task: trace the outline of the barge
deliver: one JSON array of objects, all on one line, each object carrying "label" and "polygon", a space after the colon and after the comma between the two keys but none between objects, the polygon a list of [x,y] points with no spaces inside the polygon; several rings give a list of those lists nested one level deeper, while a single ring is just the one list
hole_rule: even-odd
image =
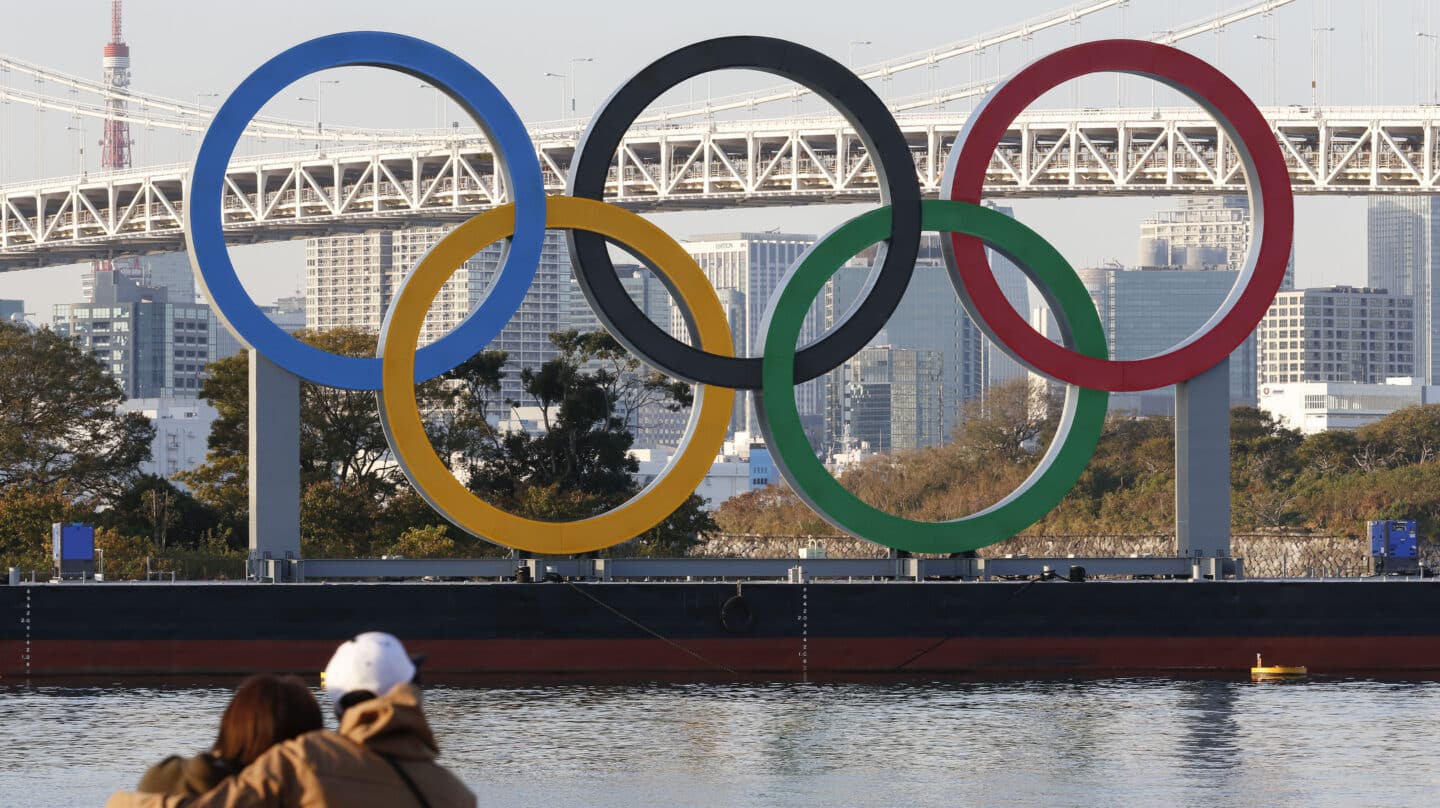
[{"label": "barge", "polygon": [[681,582],[136,583],[0,585],[0,678],[101,675],[235,675],[263,671],[317,671],[339,641],[365,630],[388,630],[426,658],[425,670],[441,675],[621,675],[638,677],[703,674],[787,677],[808,674],[991,674],[1247,672],[1257,656],[1307,667],[1312,674],[1440,671],[1440,579],[1374,577],[1342,580],[911,581]]}]

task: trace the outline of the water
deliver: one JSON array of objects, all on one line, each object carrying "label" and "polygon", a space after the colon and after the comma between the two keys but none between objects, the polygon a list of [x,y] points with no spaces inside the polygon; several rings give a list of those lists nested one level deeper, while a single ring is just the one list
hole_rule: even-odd
[{"label": "water", "polygon": [[[1062,806],[1434,806],[1440,789],[1440,746],[1433,741],[1440,715],[1440,682],[1337,680],[1262,685],[1236,680],[1118,679],[1114,680],[998,682],[733,683],[427,687],[427,708],[442,746],[442,759],[479,793],[482,806],[614,806]],[[112,790],[132,787],[145,767],[169,753],[194,753],[210,742],[230,689],[213,686],[35,686],[0,686],[0,806],[99,805]]]}]

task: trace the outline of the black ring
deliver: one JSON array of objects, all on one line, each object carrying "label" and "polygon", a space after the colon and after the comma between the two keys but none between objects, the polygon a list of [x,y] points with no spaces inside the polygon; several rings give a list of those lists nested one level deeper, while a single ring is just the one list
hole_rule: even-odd
[{"label": "black ring", "polygon": [[[892,207],[891,238],[881,245],[881,264],[859,302],[829,335],[797,352],[794,377],[797,383],[821,376],[859,352],[883,327],[898,306],[913,273],[921,236],[921,197],[917,170],[907,141],[884,102],[853,72],[822,53],[790,41],[766,37],[738,36],[705,40],[669,53],[643,69],[613,93],[592,120],[578,146],[570,171],[569,195],[603,201],[610,167],[629,127],[656,98],[677,84],[707,72],[725,69],[756,69],[805,85],[838,109],[860,136],[879,178],[882,204]],[[720,356],[686,345],[650,321],[626,292],[617,275],[603,236],[571,229],[567,237],[576,280],[600,320],[625,348],[665,373],[688,381],[744,390],[761,388],[761,358]]]}]

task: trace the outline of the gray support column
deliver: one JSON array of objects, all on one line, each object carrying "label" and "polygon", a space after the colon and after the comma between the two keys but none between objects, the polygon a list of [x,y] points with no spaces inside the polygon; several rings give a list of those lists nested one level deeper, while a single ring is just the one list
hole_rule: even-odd
[{"label": "gray support column", "polygon": [[1229,408],[1230,402],[1229,358],[1175,388],[1176,533],[1178,555],[1230,556],[1230,521],[1231,517]]},{"label": "gray support column", "polygon": [[267,551],[272,559],[284,559],[287,553],[296,558],[300,558],[300,379],[251,349],[249,353],[249,414],[248,429],[249,451],[249,547],[252,560],[262,558]]}]

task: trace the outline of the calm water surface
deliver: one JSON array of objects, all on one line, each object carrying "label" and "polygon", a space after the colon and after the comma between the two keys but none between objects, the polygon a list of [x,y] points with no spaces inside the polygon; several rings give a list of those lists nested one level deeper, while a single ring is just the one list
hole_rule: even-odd
[{"label": "calm water surface", "polygon": [[[1055,682],[906,682],[805,684],[662,684],[427,687],[427,706],[446,761],[491,806],[959,806],[1432,806],[1440,803],[1440,682],[1320,681],[1275,685],[1232,680],[1117,679]],[[145,767],[169,753],[194,753],[210,742],[230,690],[213,686],[72,685],[0,685],[0,806],[99,805],[112,790],[132,787]]]}]

